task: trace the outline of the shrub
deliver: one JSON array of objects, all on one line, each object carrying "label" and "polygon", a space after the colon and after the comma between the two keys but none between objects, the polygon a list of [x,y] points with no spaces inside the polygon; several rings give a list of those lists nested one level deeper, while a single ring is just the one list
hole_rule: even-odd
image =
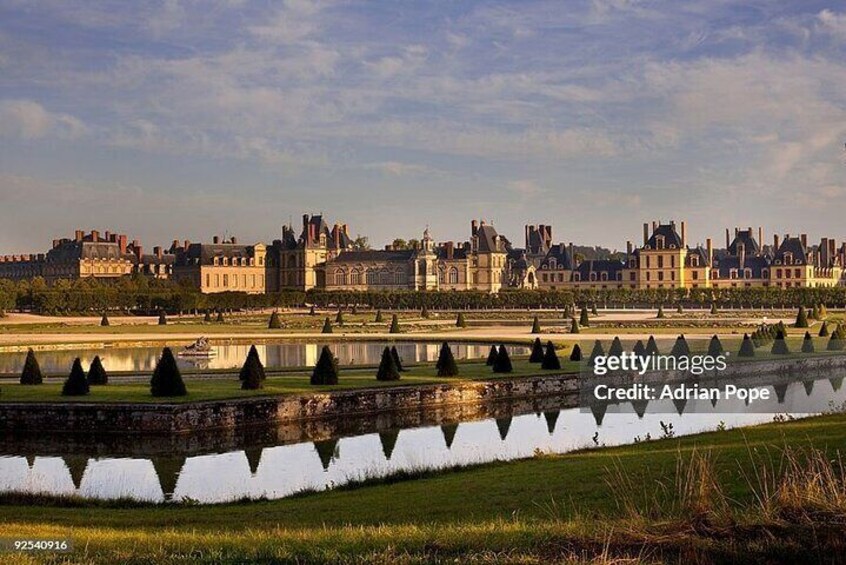
[{"label": "shrub", "polygon": [[752,340],[749,335],[745,333],[738,353],[738,357],[754,357],[755,353],[755,347]]},{"label": "shrub", "polygon": [[261,362],[256,348],[253,344],[248,353],[247,357],[239,375],[242,384],[241,388],[244,390],[255,390],[263,388],[263,382],[266,378],[264,367]]},{"label": "shrub", "polygon": [[813,353],[815,350],[812,338],[810,332],[806,331],[803,341],[801,349],[802,353]]},{"label": "shrub", "polygon": [[575,334],[579,334],[580,332],[580,326],[578,321],[574,318],[571,321],[570,333]]},{"label": "shrub", "polygon": [[314,316],[316,315],[316,310],[315,305],[311,305],[309,311],[309,315]]},{"label": "shrub", "polygon": [[376,379],[380,381],[392,381],[399,380],[400,376],[394,359],[389,347],[386,346],[383,351],[380,363],[376,375]]},{"label": "shrub", "polygon": [[645,352],[646,356],[658,355],[659,351],[656,340],[655,340],[654,336],[650,335],[647,342]]},{"label": "shrub", "polygon": [[810,316],[811,319],[817,320],[821,319],[820,316],[819,309],[817,304],[813,304],[812,310]]},{"label": "shrub", "polygon": [[77,357],[74,362],[69,376],[65,381],[63,386],[62,393],[63,396],[82,396],[89,393],[89,385],[84,371],[82,367],[80,359]]},{"label": "shrub", "polygon": [[375,320],[374,318],[374,323],[383,323],[383,316],[382,311],[380,308],[376,313]]},{"label": "shrub", "polygon": [[438,360],[436,364],[437,371],[437,375],[443,377],[457,376],[459,374],[459,370],[450,347],[447,342],[443,342],[440,351]]},{"label": "shrub", "polygon": [[208,311],[206,311],[204,317],[204,322],[208,323],[212,322],[211,313]]},{"label": "shrub", "polygon": [[25,385],[38,385],[43,383],[43,376],[39,365],[34,353],[33,349],[30,348],[27,353],[20,379],[20,384]]},{"label": "shrub", "polygon": [[824,303],[819,305],[819,319],[826,319],[827,317],[827,309]]},{"label": "shrub", "polygon": [[544,350],[540,339],[536,338],[533,344],[531,353],[529,359],[529,363],[541,363],[543,359],[544,355]]},{"label": "shrub", "polygon": [[789,349],[787,345],[785,337],[785,333],[780,330],[778,330],[777,334],[772,346],[771,351],[772,354],[777,354],[781,355],[785,354],[789,354]]},{"label": "shrub", "polygon": [[585,327],[589,326],[589,320],[587,308],[583,306],[581,310],[579,321],[579,325]]},{"label": "shrub", "polygon": [[591,353],[588,359],[588,364],[592,366],[596,357],[604,355],[604,350],[600,340],[595,340],[593,348]]},{"label": "shrub", "polygon": [[686,357],[690,356],[690,349],[688,344],[685,339],[684,335],[679,335],[671,351],[671,355],[674,357]]},{"label": "shrub", "polygon": [[103,313],[100,323],[101,328],[102,327],[106,327],[110,326],[110,322],[108,317],[106,313]]},{"label": "shrub", "polygon": [[571,362],[572,361],[578,362],[582,360],[582,353],[579,344],[574,344],[574,345],[569,358]]},{"label": "shrub", "polygon": [[89,385],[106,385],[108,382],[108,376],[103,366],[99,355],[94,357],[94,358],[90,366],[87,378]]},{"label": "shrub", "polygon": [[537,316],[535,316],[533,320],[531,331],[532,334],[537,334],[541,333],[541,328],[539,320]]},{"label": "shrub", "polygon": [[608,355],[618,357],[622,356],[624,352],[623,346],[618,336],[615,336],[609,348]]},{"label": "shrub", "polygon": [[158,321],[158,325],[165,325],[167,324],[167,320],[164,310],[159,313]]},{"label": "shrub", "polygon": [[498,354],[498,348],[494,345],[492,345],[487,358],[486,363],[487,366],[492,366],[495,364]]},{"label": "shrub", "polygon": [[400,357],[396,346],[391,346],[391,354],[394,359],[395,364],[398,372],[404,372],[405,370],[403,365],[401,357]]},{"label": "shrub", "polygon": [[665,316],[663,309],[663,305],[659,305],[659,306],[656,317],[658,319],[663,319]]},{"label": "shrub", "polygon": [[356,315],[358,314],[357,304],[353,304],[351,308],[351,314]]},{"label": "shrub", "polygon": [[596,304],[594,303],[591,308],[591,314],[595,316],[599,315],[598,314],[598,312]]},{"label": "shrub", "polygon": [[829,332],[827,322],[823,321],[823,322],[818,334],[819,337],[827,337],[829,336]]},{"label": "shrub", "polygon": [[512,362],[505,346],[502,343],[499,347],[497,357],[493,367],[493,373],[511,373],[513,370]]},{"label": "shrub", "polygon": [[555,347],[551,340],[546,343],[546,348],[541,366],[542,370],[560,370],[561,366],[560,361],[557,355]]},{"label": "shrub", "polygon": [[719,356],[724,354],[724,349],[722,344],[718,336],[714,334],[709,342],[708,355],[715,357]]},{"label": "shrub", "polygon": [[216,319],[217,324],[218,323],[224,323],[225,321],[223,311],[218,311]]},{"label": "shrub", "polygon": [[421,310],[421,317],[427,320],[430,316],[429,310],[428,310],[427,306],[424,305]]},{"label": "shrub", "polygon": [[333,332],[333,328],[331,323],[329,317],[326,317],[321,331],[324,334],[332,334]]},{"label": "shrub", "polygon": [[170,348],[165,347],[153,373],[151,380],[151,394],[156,397],[185,396],[187,392],[185,385],[173,354]]},{"label": "shrub", "polygon": [[827,351],[841,351],[846,349],[846,331],[844,331],[844,327],[842,324],[832,332],[827,347]]},{"label": "shrub", "polygon": [[463,312],[459,312],[457,316],[456,323],[456,327],[463,328],[465,328],[467,325]]},{"label": "shrub", "polygon": [[809,324],[806,311],[804,306],[800,306],[798,310],[797,317],[795,322],[794,327],[799,328],[808,328]]},{"label": "shrub", "polygon": [[633,352],[639,357],[644,357],[646,354],[646,349],[642,341],[638,340],[634,346],[633,348]]},{"label": "shrub", "polygon": [[680,302],[677,306],[677,313],[679,314],[683,314],[684,312],[683,306]]},{"label": "shrub", "polygon": [[281,329],[282,325],[280,317],[277,311],[273,311],[270,317],[268,325],[268,329]]},{"label": "shrub", "polygon": [[344,324],[344,320],[343,311],[339,309],[336,316],[335,321],[336,325],[343,326]]},{"label": "shrub", "polygon": [[338,368],[337,361],[328,346],[324,345],[319,358],[315,366],[310,380],[310,384],[315,385],[336,385],[338,382]]},{"label": "shrub", "polygon": [[394,334],[402,333],[401,332],[397,314],[393,314],[392,317],[391,324],[389,329],[389,333]]},{"label": "shrub", "polygon": [[710,312],[711,315],[716,315],[718,312],[716,302],[712,302]]}]

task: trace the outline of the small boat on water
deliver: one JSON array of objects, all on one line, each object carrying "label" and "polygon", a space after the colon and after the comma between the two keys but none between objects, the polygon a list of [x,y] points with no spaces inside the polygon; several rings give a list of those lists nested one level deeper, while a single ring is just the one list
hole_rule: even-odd
[{"label": "small boat on water", "polygon": [[204,337],[200,337],[193,343],[185,347],[177,353],[179,357],[214,357],[217,353],[211,347],[208,338]]}]

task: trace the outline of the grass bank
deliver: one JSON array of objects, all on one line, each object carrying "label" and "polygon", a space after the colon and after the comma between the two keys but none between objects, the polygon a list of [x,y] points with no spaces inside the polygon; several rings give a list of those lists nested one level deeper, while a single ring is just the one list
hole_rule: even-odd
[{"label": "grass bank", "polygon": [[542,563],[567,560],[611,563],[623,559],[661,562],[792,562],[814,560],[837,562],[843,556],[846,498],[840,454],[846,449],[846,415],[828,416],[555,456],[540,454],[531,460],[492,464],[404,481],[391,481],[274,501],[247,502],[203,507],[187,505],[156,506],[54,499],[47,508],[32,505],[44,501],[10,496],[0,499],[0,526],[5,536],[71,538],[78,550],[70,555],[43,556],[45,561],[137,563],[146,562],[238,562],[248,560],[274,560],[280,562],[507,562]]}]

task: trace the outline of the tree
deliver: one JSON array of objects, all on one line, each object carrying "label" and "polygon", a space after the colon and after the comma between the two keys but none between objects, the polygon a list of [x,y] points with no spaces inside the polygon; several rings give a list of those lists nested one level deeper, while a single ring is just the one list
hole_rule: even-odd
[{"label": "tree", "polygon": [[600,340],[595,340],[593,348],[591,353],[588,359],[588,364],[592,366],[594,363],[596,358],[600,356],[604,356],[604,350]]},{"label": "tree", "polygon": [[271,315],[268,325],[268,329],[281,329],[282,325],[280,317],[277,311],[274,310]]},{"label": "tree", "polygon": [[663,305],[659,305],[659,306],[656,317],[658,319],[663,319],[665,316],[663,309]]},{"label": "tree", "polygon": [[151,379],[151,394],[155,397],[185,396],[187,392],[185,385],[173,354],[170,348],[166,347],[162,350],[162,355],[157,364]]},{"label": "tree", "polygon": [[572,349],[570,357],[569,356],[570,361],[578,362],[582,360],[582,353],[579,344],[575,344]]},{"label": "tree", "polygon": [[793,327],[800,328],[809,328],[809,323],[806,311],[804,306],[800,306],[798,310],[796,321]]},{"label": "tree", "polygon": [[596,304],[594,303],[591,308],[591,314],[595,316],[599,315],[598,314],[598,312]]},{"label": "tree", "polygon": [[494,345],[492,345],[487,358],[486,363],[487,366],[492,366],[495,364],[498,353],[498,348]]},{"label": "tree", "polygon": [[38,385],[43,383],[43,376],[34,352],[30,347],[27,354],[20,379],[20,385]]},{"label": "tree", "polygon": [[311,305],[309,311],[309,315],[311,316],[315,316],[316,314],[316,309],[314,305]]},{"label": "tree", "polygon": [[248,353],[247,357],[238,377],[242,383],[241,388],[244,390],[255,390],[263,388],[263,383],[266,378],[264,367],[261,361],[255,345],[252,345]]},{"label": "tree", "polygon": [[579,322],[574,318],[572,318],[570,330],[570,333],[575,334],[579,334],[580,332]]},{"label": "tree", "polygon": [[456,376],[460,373],[451,349],[447,342],[443,342],[440,351],[438,360],[436,364],[437,374],[440,377],[449,377]]},{"label": "tree", "polygon": [[722,344],[718,336],[714,334],[711,339],[709,343],[708,351],[708,355],[715,357],[719,356],[724,354],[724,349]]},{"label": "tree", "polygon": [[826,321],[823,321],[823,322],[818,334],[819,337],[827,337],[831,334],[829,334],[828,326]]},{"label": "tree", "polygon": [[541,333],[541,328],[540,324],[539,319],[536,315],[533,320],[531,331],[532,334],[537,334]]},{"label": "tree", "polygon": [[456,323],[456,327],[463,328],[467,327],[467,324],[463,313],[459,312],[457,316]]},{"label": "tree", "polygon": [[536,338],[533,344],[529,360],[530,363],[542,363],[544,355],[544,351],[543,346],[540,339]]},{"label": "tree", "polygon": [[84,371],[82,367],[80,359],[77,357],[74,362],[69,376],[64,383],[62,391],[62,396],[82,396],[89,393],[89,385]]},{"label": "tree", "polygon": [[369,250],[370,246],[368,237],[359,235],[352,241],[352,247],[354,250],[361,251]]},{"label": "tree", "polygon": [[380,381],[392,381],[399,380],[400,376],[393,355],[392,355],[389,347],[385,347],[383,351],[379,367],[375,378]]},{"label": "tree", "polygon": [[738,357],[754,357],[755,353],[755,347],[752,340],[749,335],[745,333],[739,350]]},{"label": "tree", "polygon": [[211,315],[210,311],[207,310],[205,313],[203,322],[204,321],[206,323],[211,323],[212,321]]},{"label": "tree", "polygon": [[337,361],[327,345],[324,345],[319,358],[315,366],[310,380],[310,384],[315,385],[336,385],[338,382],[338,368]]},{"label": "tree", "polygon": [[222,310],[219,310],[217,314],[216,321],[218,323],[223,323],[225,322],[224,315]]},{"label": "tree", "polygon": [[391,324],[389,329],[389,333],[393,334],[397,334],[401,332],[398,320],[398,318],[397,314],[393,314]]},{"label": "tree", "polygon": [[103,313],[102,318],[101,316],[100,326],[102,327],[106,327],[110,326],[110,322],[108,317],[106,313]]},{"label": "tree", "polygon": [[640,357],[644,357],[646,354],[646,349],[641,339],[637,341],[633,348],[633,352],[636,356]]},{"label": "tree", "polygon": [[677,338],[671,351],[671,355],[676,358],[683,357],[690,357],[690,349],[684,336],[685,335],[679,335]]},{"label": "tree", "polygon": [[771,351],[772,354],[778,354],[780,355],[789,354],[789,349],[786,342],[785,334],[782,330],[778,330]]},{"label": "tree", "polygon": [[402,372],[405,370],[403,366],[402,361],[398,353],[396,346],[391,346],[391,353],[394,358],[395,363],[398,371]]},{"label": "tree", "polygon": [[846,349],[846,330],[844,330],[844,326],[841,324],[832,332],[827,346],[827,351],[841,351]]},{"label": "tree", "polygon": [[619,357],[623,355],[624,351],[621,341],[618,336],[615,336],[612,342],[608,352],[609,356]]},{"label": "tree", "polygon": [[677,306],[677,312],[678,314],[682,314],[684,313],[684,309],[682,304],[680,302]]},{"label": "tree", "polygon": [[167,319],[164,311],[160,311],[158,319],[158,325],[166,325],[167,323]]},{"label": "tree", "polygon": [[101,358],[97,355],[93,359],[88,372],[87,378],[89,385],[106,385],[108,382],[108,376],[102,364]]},{"label": "tree", "polygon": [[812,338],[810,332],[806,331],[803,341],[801,349],[802,353],[813,353],[815,350]]},{"label": "tree", "polygon": [[588,311],[587,309],[584,305],[581,310],[579,321],[579,325],[585,327],[589,326],[589,322]]},{"label": "tree", "polygon": [[648,356],[659,355],[659,351],[656,340],[651,334],[649,338],[648,338],[645,350],[645,354]]},{"label": "tree", "polygon": [[430,315],[428,308],[424,305],[421,310],[421,314],[420,314],[422,318],[427,319],[431,316]]},{"label": "tree", "polygon": [[711,315],[716,315],[718,312],[716,302],[712,302],[710,312]]},{"label": "tree", "polygon": [[815,303],[812,308],[811,315],[810,313],[810,318],[816,320],[821,320],[818,305]]},{"label": "tree", "polygon": [[322,333],[325,334],[332,334],[333,332],[333,328],[331,323],[329,317],[326,317],[322,328]]},{"label": "tree", "polygon": [[339,309],[336,316],[335,323],[339,325],[339,326],[343,326],[344,324],[344,320],[343,311]]},{"label": "tree", "polygon": [[376,323],[383,323],[383,317],[382,310],[380,309],[376,311],[376,315],[374,321]]},{"label": "tree", "polygon": [[504,343],[499,346],[497,358],[493,366],[493,373],[511,373],[513,369],[512,363]]},{"label": "tree", "polygon": [[393,240],[391,245],[392,249],[397,250],[405,250],[409,249],[408,243],[405,239],[397,238]]},{"label": "tree", "polygon": [[827,318],[827,310],[826,306],[823,302],[819,307],[819,319],[823,320]]},{"label": "tree", "polygon": [[560,370],[561,366],[560,361],[557,355],[554,345],[551,340],[547,342],[545,351],[541,366],[542,370]]}]

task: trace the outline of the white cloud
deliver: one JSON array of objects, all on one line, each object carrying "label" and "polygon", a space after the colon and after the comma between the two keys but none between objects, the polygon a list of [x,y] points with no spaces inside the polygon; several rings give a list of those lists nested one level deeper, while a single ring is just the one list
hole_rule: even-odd
[{"label": "white cloud", "polygon": [[825,8],[817,16],[817,20],[821,29],[841,39],[846,38],[846,13],[837,13]]},{"label": "white cloud", "polygon": [[77,138],[85,133],[86,128],[82,121],[75,117],[68,114],[50,112],[37,102],[30,100],[0,100],[0,135],[16,137],[24,139],[35,139],[50,136],[69,139]]}]

